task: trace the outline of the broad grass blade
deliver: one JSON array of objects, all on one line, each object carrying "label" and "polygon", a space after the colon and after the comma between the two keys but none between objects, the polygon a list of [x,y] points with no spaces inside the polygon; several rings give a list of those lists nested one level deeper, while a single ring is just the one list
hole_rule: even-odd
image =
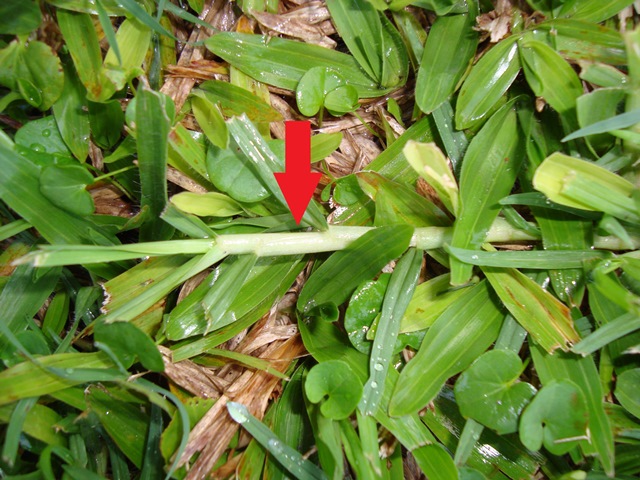
[{"label": "broad grass blade", "polygon": [[298,298],[298,310],[306,316],[318,307],[331,304],[336,308],[347,300],[352,291],[361,283],[372,278],[390,261],[400,256],[407,248],[413,232],[413,228],[406,226],[388,226],[372,230],[353,242],[347,249],[336,252],[319,267],[306,282]]},{"label": "broad grass blade", "polygon": [[404,415],[417,412],[431,401],[438,393],[448,379],[466,368],[495,341],[499,332],[504,316],[497,300],[491,293],[486,280],[468,289],[448,307],[429,329],[416,355],[403,369],[393,392],[389,406],[389,413],[393,416]]},{"label": "broad grass blade", "polygon": [[141,187],[141,207],[148,209],[148,221],[143,224],[140,229],[140,241],[161,240],[169,238],[173,232],[173,228],[160,218],[167,202],[167,184],[166,177],[168,153],[168,144],[169,132],[172,120],[168,115],[167,111],[173,109],[173,103],[170,98],[162,94],[151,90],[143,84],[138,90],[136,101],[137,148]]},{"label": "broad grass blade", "polygon": [[382,78],[383,48],[383,42],[382,25],[379,13],[368,0],[327,0],[327,6],[336,29],[349,50],[360,66],[371,78],[380,82]]},{"label": "broad grass blade", "polygon": [[515,269],[506,269],[495,267],[484,267],[483,271],[502,302],[508,309],[513,316],[546,351],[551,352],[559,348],[566,351],[570,345],[578,341],[579,337],[574,327],[569,309],[527,276]]},{"label": "broad grass blade", "polygon": [[[524,144],[515,109],[516,99],[501,107],[489,120],[471,142],[466,153],[460,175],[460,205],[459,214],[456,220],[451,245],[460,248],[479,248],[484,241],[487,232],[500,211],[499,200],[509,194],[517,177],[524,155]],[[472,266],[451,258],[451,281],[454,286],[466,283],[471,276]]]},{"label": "broad grass blade", "polygon": [[399,260],[390,279],[385,295],[370,357],[369,368],[369,378],[365,384],[359,407],[365,414],[371,415],[377,410],[382,398],[382,391],[393,354],[395,344],[393,340],[397,338],[400,328],[400,323],[415,289],[422,263],[422,251],[412,248]]},{"label": "broad grass blade", "polygon": [[511,85],[520,71],[521,65],[520,58],[518,54],[517,36],[512,36],[500,42],[485,54],[472,68],[459,93],[455,117],[456,127],[461,130],[475,126],[483,121],[487,115]]},{"label": "broad grass blade", "polygon": [[475,21],[475,15],[467,14],[437,17],[430,30],[424,49],[416,84],[416,101],[421,110],[425,113],[430,113],[437,108],[452,95],[475,53],[478,41],[478,34],[473,28]]},{"label": "broad grass blade", "polygon": [[322,47],[279,38],[271,38],[267,41],[265,37],[251,34],[231,33],[224,32],[213,35],[205,43],[208,49],[251,77],[267,84],[294,91],[303,75],[312,67],[329,67],[337,72],[356,88],[360,97],[365,98],[376,97],[389,92],[390,88],[382,88],[361,69],[358,63],[352,56]]}]

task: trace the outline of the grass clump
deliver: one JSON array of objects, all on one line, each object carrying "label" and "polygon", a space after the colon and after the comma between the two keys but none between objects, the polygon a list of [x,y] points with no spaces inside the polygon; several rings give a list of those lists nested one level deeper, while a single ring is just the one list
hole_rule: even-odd
[{"label": "grass clump", "polygon": [[[640,471],[640,266],[639,137],[640,32],[632,1],[342,0],[321,1],[13,0],[0,6],[0,237],[3,243],[0,283],[0,472],[4,479],[178,478],[553,479],[636,478]],[[275,175],[285,169],[285,121],[311,121],[311,168],[321,181],[302,218],[295,220]]]}]

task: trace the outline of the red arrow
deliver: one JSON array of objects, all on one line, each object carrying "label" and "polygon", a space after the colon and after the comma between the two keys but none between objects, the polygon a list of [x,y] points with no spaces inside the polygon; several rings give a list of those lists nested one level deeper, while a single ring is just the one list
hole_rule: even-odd
[{"label": "red arrow", "polygon": [[323,174],[310,171],[310,146],[311,130],[309,121],[286,121],[285,126],[285,173],[274,173],[274,174],[291,212],[297,224],[299,224],[304,214],[322,175]]}]

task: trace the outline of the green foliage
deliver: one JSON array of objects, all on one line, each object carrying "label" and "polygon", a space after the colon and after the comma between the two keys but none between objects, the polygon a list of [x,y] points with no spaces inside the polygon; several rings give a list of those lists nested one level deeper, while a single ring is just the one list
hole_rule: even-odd
[{"label": "green foliage", "polygon": [[[219,9],[202,0],[28,0],[0,2],[0,462],[3,477],[56,479],[323,478],[399,479],[416,469],[430,479],[633,478],[640,473],[640,362],[640,199],[637,162],[640,151],[640,18],[629,0],[467,0],[330,0],[312,3],[242,0]],[[285,171],[285,121],[302,118],[311,122],[311,170],[321,181],[298,225],[274,175]]]}]

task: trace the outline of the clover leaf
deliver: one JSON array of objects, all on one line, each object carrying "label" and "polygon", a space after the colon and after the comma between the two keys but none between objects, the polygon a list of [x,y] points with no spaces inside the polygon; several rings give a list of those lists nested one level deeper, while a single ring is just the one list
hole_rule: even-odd
[{"label": "clover leaf", "polygon": [[471,418],[496,431],[501,434],[517,432],[518,424],[518,417],[537,390],[529,383],[517,381],[523,369],[522,362],[517,354],[508,350],[492,350],[482,355],[461,375],[456,383],[454,391],[461,412],[466,418]]},{"label": "clover leaf", "polygon": [[304,116],[314,116],[324,107],[332,116],[340,116],[348,112],[356,110],[358,106],[358,91],[346,81],[343,77],[333,70],[327,67],[313,67],[306,72],[299,81],[296,91],[296,99],[299,110]]},{"label": "clover leaf", "polygon": [[523,413],[520,420],[519,436],[523,445],[533,451],[539,450],[543,444],[548,451],[555,455],[562,455],[573,449],[580,440],[587,440],[586,433],[588,421],[588,413],[585,397],[581,390],[571,381],[551,381],[541,389]]},{"label": "clover leaf", "polygon": [[305,391],[308,399],[313,403],[321,403],[320,410],[325,417],[337,420],[348,418],[355,409],[362,395],[362,382],[352,370],[348,364],[340,360],[330,360],[316,365],[309,371],[305,383]]}]

